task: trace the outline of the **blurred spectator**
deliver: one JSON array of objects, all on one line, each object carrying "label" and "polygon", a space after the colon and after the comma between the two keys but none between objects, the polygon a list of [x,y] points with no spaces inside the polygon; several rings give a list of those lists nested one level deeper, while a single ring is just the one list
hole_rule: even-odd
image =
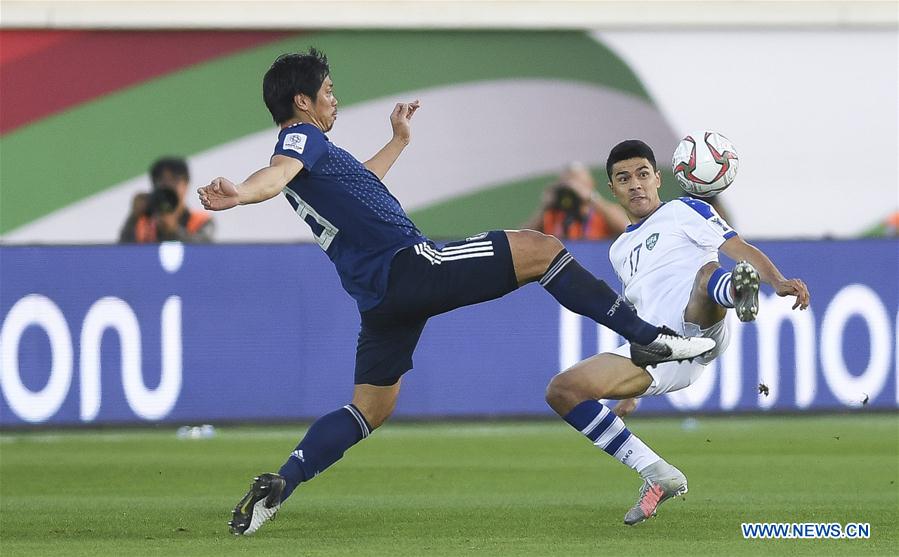
[{"label": "blurred spectator", "polygon": [[152,189],[149,193],[138,193],[132,200],[131,212],[121,229],[119,241],[125,243],[151,243],[165,241],[200,242],[211,242],[215,223],[206,211],[189,209],[185,203],[185,197],[189,187],[190,178],[186,160],[176,157],[165,157],[154,162],[150,169]]},{"label": "blurred spectator", "polygon": [[863,233],[863,237],[895,237],[899,236],[899,210],[893,212]]},{"label": "blurred spectator", "polygon": [[524,226],[563,239],[586,239],[590,240],[609,239],[617,237],[629,223],[625,214],[619,205],[605,199],[596,191],[595,182],[588,168],[581,163],[573,162],[563,171],[556,182],[547,187],[544,191],[541,205],[537,212]]}]

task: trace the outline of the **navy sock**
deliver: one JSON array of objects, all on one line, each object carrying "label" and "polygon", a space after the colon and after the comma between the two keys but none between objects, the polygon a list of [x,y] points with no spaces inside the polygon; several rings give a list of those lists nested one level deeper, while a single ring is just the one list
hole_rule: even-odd
[{"label": "navy sock", "polygon": [[610,409],[596,400],[586,400],[574,407],[563,419],[589,439],[594,445],[633,469],[639,473],[646,469],[650,465],[660,460],[659,456],[641,440],[630,432],[621,419]]},{"label": "navy sock", "polygon": [[720,267],[714,271],[709,280],[707,287],[707,291],[710,298],[720,305],[726,308],[734,308],[734,301],[730,292],[732,280],[731,273]]},{"label": "navy sock", "polygon": [[620,334],[629,341],[644,345],[652,342],[659,335],[659,328],[639,318],[631,306],[603,281],[595,277],[580,265],[567,250],[562,250],[553,261],[539,283],[564,307],[574,312],[588,317]]},{"label": "navy sock", "polygon": [[320,418],[314,422],[304,437],[278,472],[287,482],[281,501],[286,500],[299,484],[312,478],[323,471],[342,457],[346,450],[370,434],[371,427],[358,409],[353,404],[349,404]]}]

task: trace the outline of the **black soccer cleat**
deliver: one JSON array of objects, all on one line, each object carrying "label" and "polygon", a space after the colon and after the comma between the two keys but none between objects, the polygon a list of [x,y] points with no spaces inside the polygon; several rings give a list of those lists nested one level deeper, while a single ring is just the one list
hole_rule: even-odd
[{"label": "black soccer cleat", "polygon": [[256,531],[266,522],[274,517],[281,505],[281,497],[286,485],[285,479],[279,475],[271,473],[265,473],[254,478],[254,482],[249,490],[232,511],[232,520],[228,522],[232,535],[251,535]]},{"label": "black soccer cleat", "polygon": [[684,337],[665,326],[659,328],[659,334],[657,338],[647,345],[632,343],[630,349],[632,362],[639,367],[654,366],[661,363],[671,361],[690,361],[709,352],[715,348],[716,343],[713,339],[702,337]]}]

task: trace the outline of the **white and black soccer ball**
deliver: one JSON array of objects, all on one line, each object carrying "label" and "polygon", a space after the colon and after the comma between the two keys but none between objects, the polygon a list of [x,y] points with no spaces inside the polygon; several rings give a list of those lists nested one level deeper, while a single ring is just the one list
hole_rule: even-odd
[{"label": "white and black soccer ball", "polygon": [[715,132],[705,131],[689,134],[678,143],[672,159],[672,168],[674,175],[682,189],[690,194],[702,197],[713,197],[731,185],[737,174],[739,159],[733,144],[724,136]]}]

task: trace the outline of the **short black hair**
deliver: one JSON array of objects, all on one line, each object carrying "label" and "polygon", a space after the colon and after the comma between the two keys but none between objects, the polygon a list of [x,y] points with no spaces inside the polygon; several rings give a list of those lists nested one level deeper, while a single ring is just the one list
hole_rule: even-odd
[{"label": "short black hair", "polygon": [[330,73],[329,63],[325,54],[311,47],[308,52],[283,54],[275,60],[263,78],[263,99],[276,124],[281,124],[293,118],[294,114],[293,107],[294,97],[298,94],[304,94],[315,101],[317,93],[325,79]]},{"label": "short black hair", "polygon": [[187,162],[184,158],[175,156],[168,156],[157,159],[151,166],[149,171],[153,188],[157,187],[164,173],[168,172],[178,178],[183,178],[189,182],[190,178]]},{"label": "short black hair", "polygon": [[610,182],[612,179],[612,168],[615,163],[634,158],[646,158],[651,164],[654,172],[657,170],[655,157],[652,148],[641,140],[632,139],[623,141],[613,147],[608,156],[606,163],[606,169]]}]

